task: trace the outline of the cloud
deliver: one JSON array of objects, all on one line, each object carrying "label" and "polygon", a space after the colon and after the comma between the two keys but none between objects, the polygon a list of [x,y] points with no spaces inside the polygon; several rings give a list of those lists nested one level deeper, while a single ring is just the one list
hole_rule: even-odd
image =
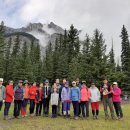
[{"label": "cloud", "polygon": [[51,21],[64,28],[70,29],[69,28],[69,27],[72,23],[77,28],[83,30],[83,32],[81,36],[82,38],[84,37],[86,33],[92,35],[95,28],[99,28],[103,33],[106,40],[106,44],[108,45],[108,50],[110,50],[111,46],[111,40],[113,37],[115,52],[116,52],[116,56],[119,56],[121,51],[120,37],[119,37],[121,30],[123,24],[125,24],[128,29],[129,33],[130,31],[130,7],[129,9],[130,1],[128,0],[0,0],[0,20],[4,20],[8,26],[16,27],[25,26],[27,23],[32,22],[39,22],[46,23],[51,22]]}]

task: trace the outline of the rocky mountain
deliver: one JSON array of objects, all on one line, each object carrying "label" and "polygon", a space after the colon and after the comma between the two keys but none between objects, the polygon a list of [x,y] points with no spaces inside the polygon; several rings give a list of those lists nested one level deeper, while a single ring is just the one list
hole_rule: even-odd
[{"label": "rocky mountain", "polygon": [[19,34],[21,42],[21,43],[26,42],[29,44],[33,41],[32,40],[36,43],[38,43],[39,42],[41,46],[42,53],[44,53],[45,48],[48,43],[50,42],[54,43],[55,39],[55,38],[59,36],[59,34],[64,34],[64,30],[60,27],[52,22],[48,23],[50,24],[34,23],[29,23],[26,27],[18,28],[14,29],[16,28],[5,27],[5,32],[6,40],[8,40],[11,36],[13,40],[14,40],[17,34]]}]

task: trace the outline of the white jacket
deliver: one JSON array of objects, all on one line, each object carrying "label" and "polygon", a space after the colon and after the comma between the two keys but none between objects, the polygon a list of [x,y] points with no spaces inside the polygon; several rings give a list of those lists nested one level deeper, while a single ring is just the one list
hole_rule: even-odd
[{"label": "white jacket", "polygon": [[96,102],[100,101],[100,92],[98,88],[96,87],[92,88],[94,87],[90,87],[89,91],[90,89],[90,96],[91,102]]},{"label": "white jacket", "polygon": [[51,105],[58,105],[59,98],[59,94],[57,93],[52,93],[51,96]]}]

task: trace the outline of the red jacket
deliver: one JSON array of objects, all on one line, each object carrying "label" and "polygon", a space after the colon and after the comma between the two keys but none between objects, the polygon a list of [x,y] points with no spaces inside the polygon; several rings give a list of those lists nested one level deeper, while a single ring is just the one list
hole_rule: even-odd
[{"label": "red jacket", "polygon": [[11,85],[7,85],[6,88],[6,93],[5,102],[10,102],[10,104],[13,100],[14,93],[13,86]]},{"label": "red jacket", "polygon": [[29,93],[30,99],[34,99],[35,101],[36,97],[36,93],[37,87],[35,86],[31,86],[29,90]]}]

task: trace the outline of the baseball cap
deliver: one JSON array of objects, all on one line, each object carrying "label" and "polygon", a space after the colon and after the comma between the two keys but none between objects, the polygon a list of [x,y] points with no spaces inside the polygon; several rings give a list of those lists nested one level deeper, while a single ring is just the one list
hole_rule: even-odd
[{"label": "baseball cap", "polygon": [[0,78],[0,82],[1,80],[3,83],[3,78]]},{"label": "baseball cap", "polygon": [[76,84],[75,80],[74,82],[73,80],[72,84]]},{"label": "baseball cap", "polygon": [[49,83],[49,80],[45,80],[45,83]]},{"label": "baseball cap", "polygon": [[113,82],[113,85],[117,85],[117,82]]}]

